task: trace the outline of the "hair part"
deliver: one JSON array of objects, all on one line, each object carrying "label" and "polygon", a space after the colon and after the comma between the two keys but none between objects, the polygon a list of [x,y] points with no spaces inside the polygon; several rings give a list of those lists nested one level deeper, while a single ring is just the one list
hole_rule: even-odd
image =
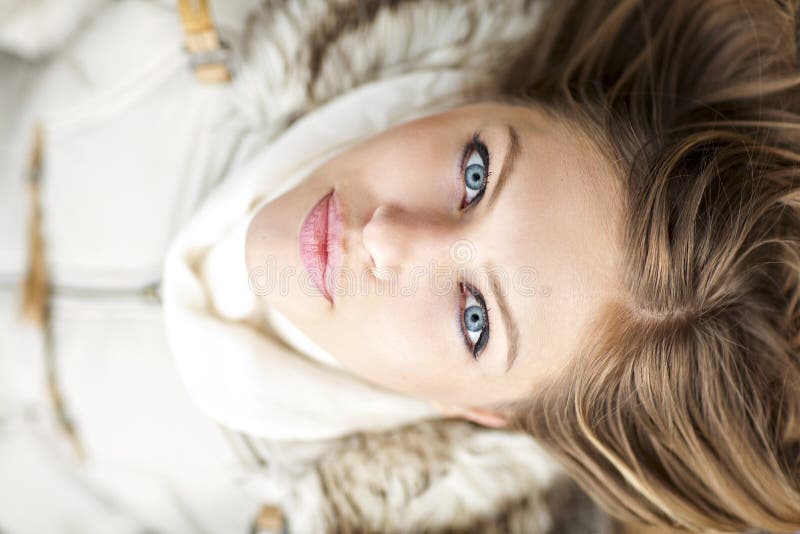
[{"label": "hair part", "polygon": [[582,485],[611,513],[623,519],[697,530],[800,530],[800,79],[795,32],[799,0],[562,0],[552,3],[546,20],[500,81],[496,94],[526,99],[580,123],[594,135],[602,135],[608,157],[619,167],[625,214],[623,294],[608,304],[559,381],[527,399],[498,407],[513,414],[512,425],[533,435],[559,457]]}]

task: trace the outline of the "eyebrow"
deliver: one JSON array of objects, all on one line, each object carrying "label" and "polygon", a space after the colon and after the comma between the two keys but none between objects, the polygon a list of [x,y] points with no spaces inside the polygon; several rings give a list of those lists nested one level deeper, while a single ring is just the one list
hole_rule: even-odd
[{"label": "eyebrow", "polygon": [[518,133],[514,127],[508,124],[508,133],[509,139],[508,146],[497,182],[486,205],[489,207],[495,202],[506,183],[513,170],[516,161],[518,156],[521,152],[521,146]]},{"label": "eyebrow", "polygon": [[507,301],[497,275],[490,266],[488,272],[493,294],[499,305],[501,314],[505,328],[506,336],[508,340],[508,350],[506,360],[506,373],[509,371],[516,359],[519,351],[519,332],[517,324],[512,315]]},{"label": "eyebrow", "polygon": [[[509,346],[506,361],[506,374],[510,369],[516,360],[519,350],[519,331],[517,325],[511,313],[510,308],[503,292],[496,274],[490,267],[488,271],[493,293],[499,305],[502,318],[504,324]],[[491,207],[498,197],[513,171],[515,163],[522,149],[518,132],[513,126],[508,124],[508,146],[497,182],[487,203],[487,207]]]}]

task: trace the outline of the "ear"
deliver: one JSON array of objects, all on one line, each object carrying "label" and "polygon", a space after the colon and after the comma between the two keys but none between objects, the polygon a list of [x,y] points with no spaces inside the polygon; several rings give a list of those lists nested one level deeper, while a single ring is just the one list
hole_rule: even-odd
[{"label": "ear", "polygon": [[508,426],[508,419],[500,413],[488,409],[477,407],[465,407],[457,405],[440,403],[432,401],[433,406],[445,417],[455,417],[465,419],[490,428],[501,428]]}]

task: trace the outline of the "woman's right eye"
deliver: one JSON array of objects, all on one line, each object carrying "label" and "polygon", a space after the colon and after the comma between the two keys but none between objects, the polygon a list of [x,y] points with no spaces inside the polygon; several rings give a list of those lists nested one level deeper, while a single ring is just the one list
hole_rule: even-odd
[{"label": "woman's right eye", "polygon": [[461,209],[466,209],[478,203],[484,194],[488,183],[489,169],[489,150],[476,132],[465,148],[464,156],[462,159],[462,171],[465,191],[461,205]]}]

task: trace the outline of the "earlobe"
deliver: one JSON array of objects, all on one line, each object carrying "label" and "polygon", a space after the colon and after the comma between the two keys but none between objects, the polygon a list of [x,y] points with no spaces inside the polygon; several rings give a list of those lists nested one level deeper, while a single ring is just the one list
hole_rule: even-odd
[{"label": "earlobe", "polygon": [[501,414],[487,409],[475,407],[463,407],[455,405],[447,405],[432,400],[431,403],[445,418],[450,417],[454,417],[466,419],[486,427],[495,428],[500,428],[508,426],[508,419]]},{"label": "earlobe", "polygon": [[463,417],[476,423],[491,428],[500,428],[508,426],[508,421],[506,417],[499,413],[487,409],[477,408],[469,408],[464,412]]}]

